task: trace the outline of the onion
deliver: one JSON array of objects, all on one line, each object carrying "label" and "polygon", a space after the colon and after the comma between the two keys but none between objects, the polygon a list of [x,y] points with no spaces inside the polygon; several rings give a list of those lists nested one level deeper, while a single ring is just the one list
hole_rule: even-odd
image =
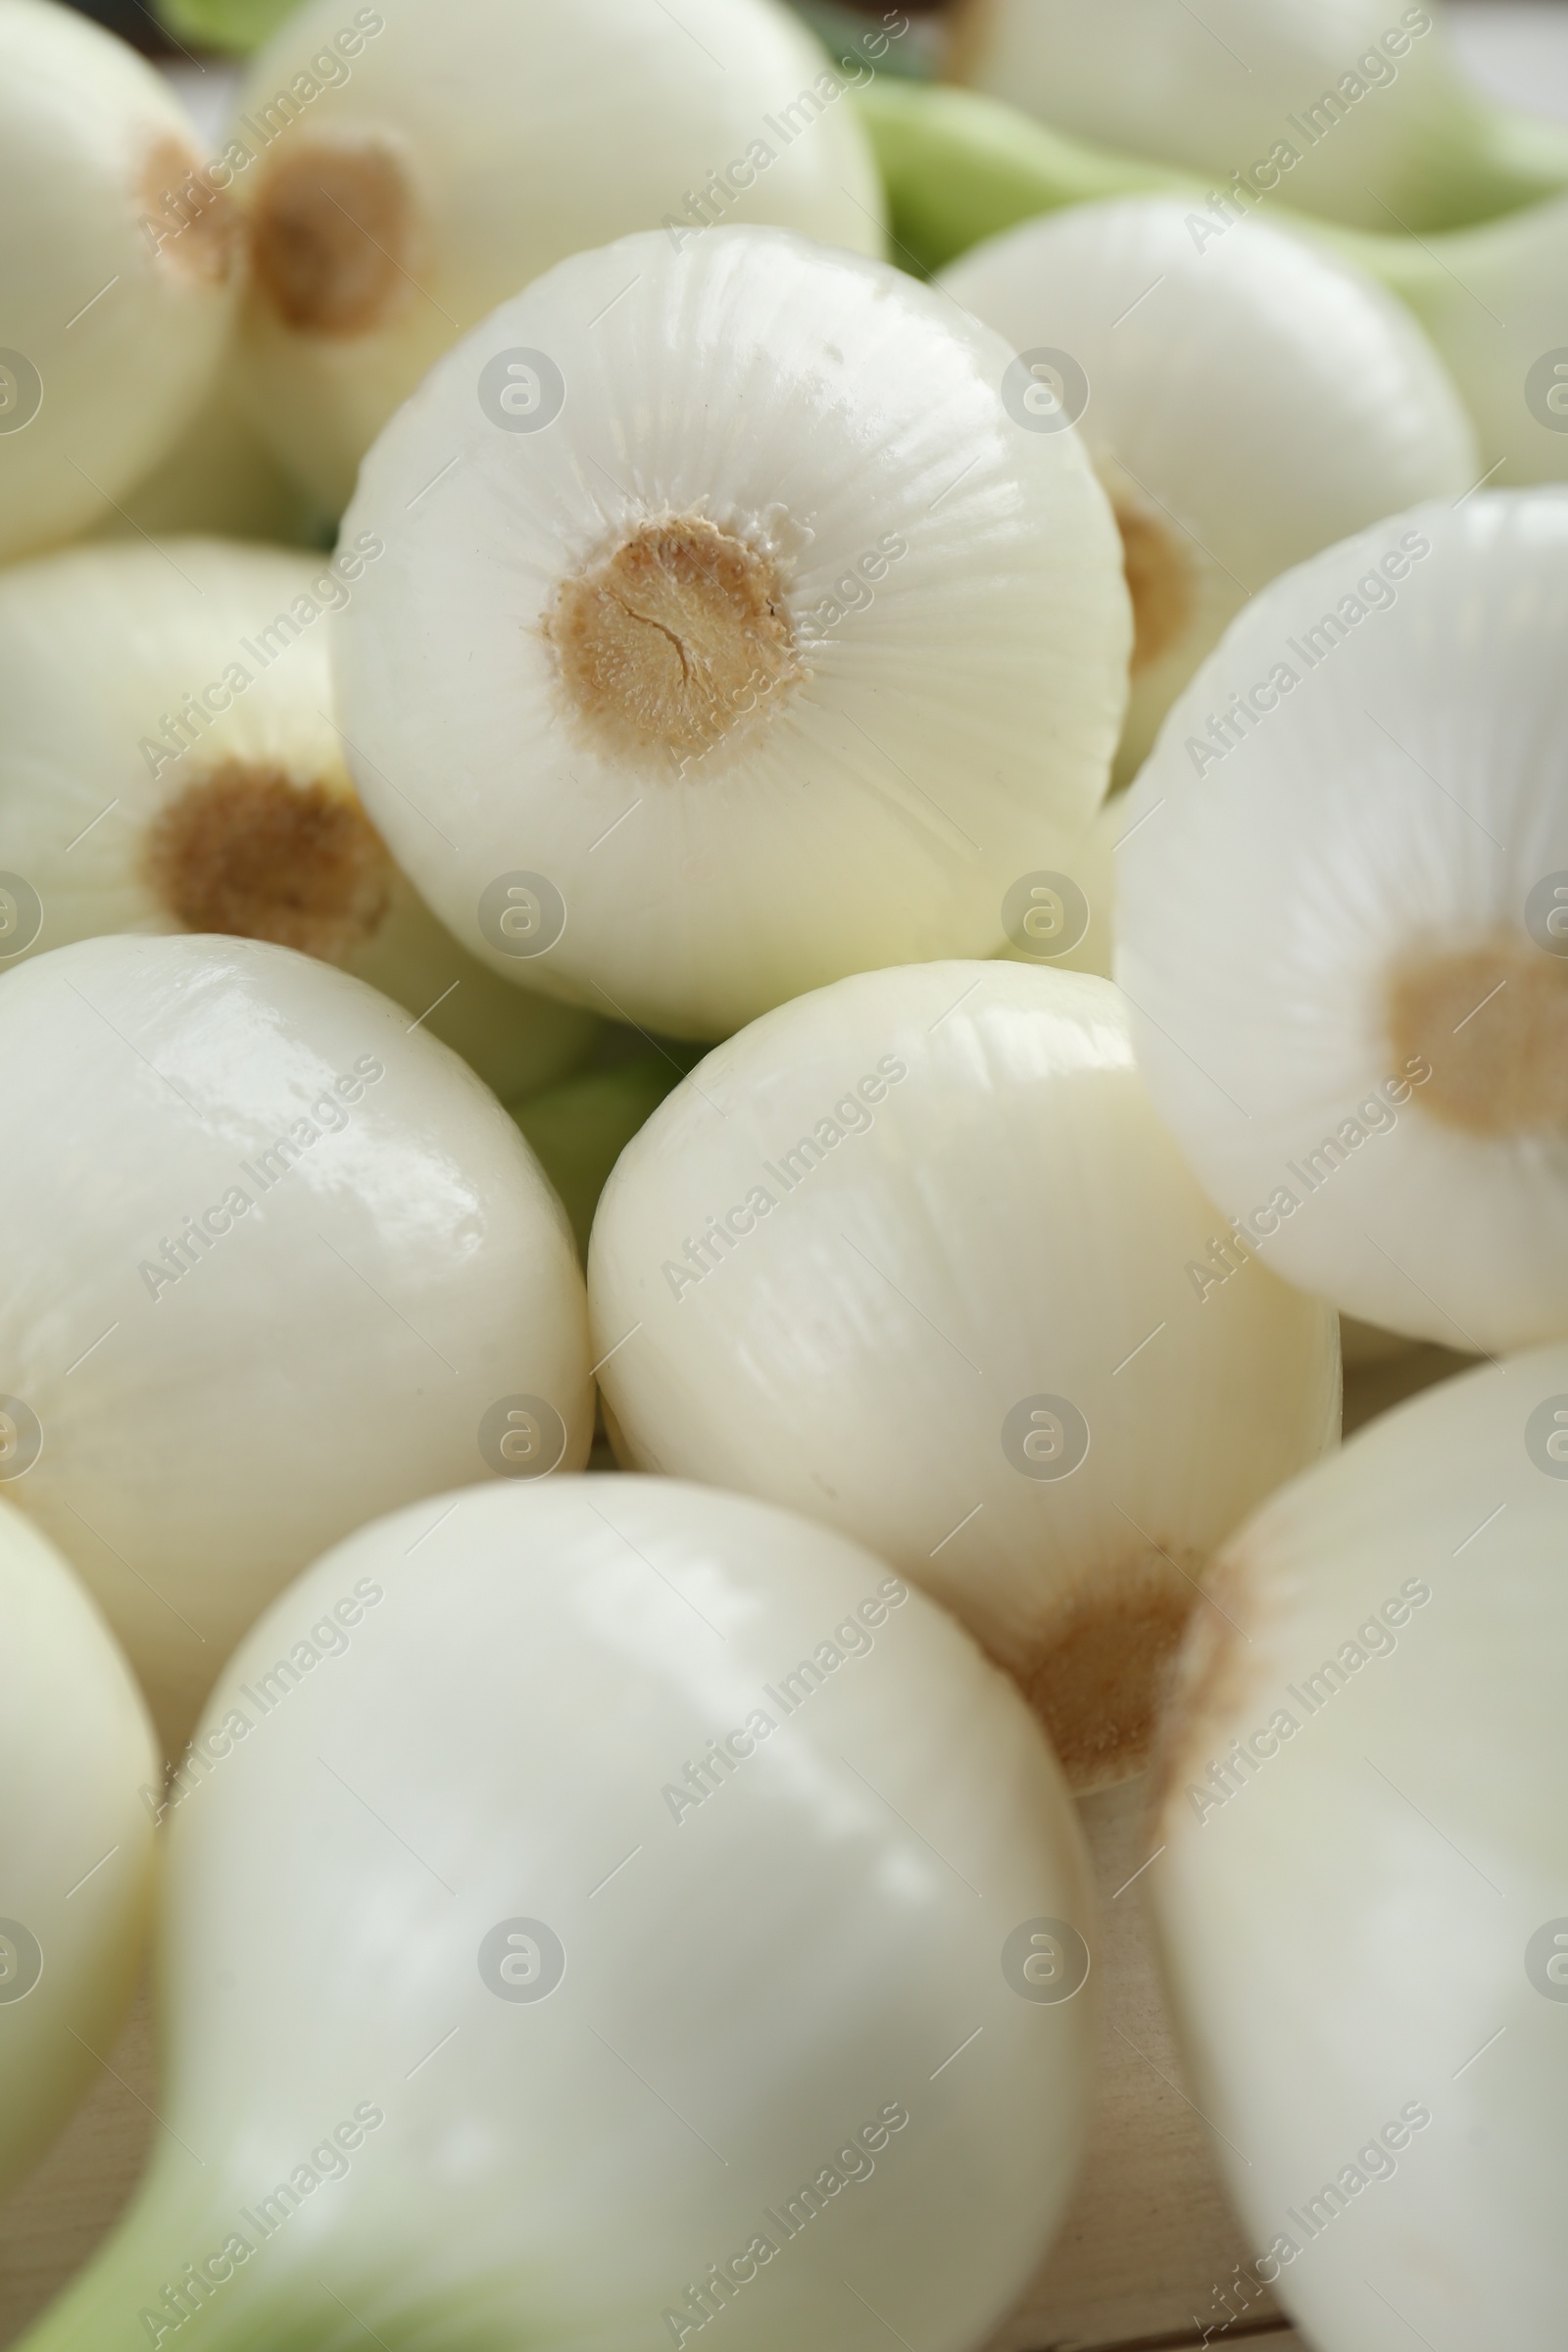
[{"label": "onion", "polygon": [[1561,1681],[1568,1604],[1562,1570],[1568,1494],[1568,1348],[1556,1347],[1450,1380],[1382,1419],[1269,1503],[1227,1548],[1182,1662],[1152,1842],[1164,1849],[1150,1873],[1199,2103],[1248,2230],[1249,2278],[1273,2289],[1321,2352],[1383,2352],[1403,2339],[1453,2352],[1495,2341],[1515,2352],[1547,2352],[1561,2341],[1564,2273],[1559,2227],[1568,1955],[1568,1841],[1561,1793],[1568,1757]]},{"label": "onion", "polygon": [[241,270],[233,210],[221,192],[189,179],[198,160],[197,131],[164,81],[129,47],[52,0],[0,0],[0,214],[8,224],[0,290],[0,563],[59,541],[94,523],[169,451],[214,382],[230,324]]},{"label": "onion", "polygon": [[1568,142],[1554,126],[1511,114],[1465,81],[1435,8],[1364,0],[1212,0],[1199,13],[1180,0],[1098,0],[1092,9],[1070,0],[961,0],[954,60],[956,75],[1072,133],[1217,177],[1282,191],[1282,199],[1312,213],[1374,230],[1445,228],[1510,209],[1568,182]]},{"label": "onion", "polygon": [[392,861],[353,792],[331,705],[326,616],[350,604],[384,550],[370,539],[317,558],[205,540],[176,540],[156,548],[140,542],[67,552],[0,574],[0,822],[13,916],[0,950],[48,949],[100,933],[188,930],[264,938],[336,962],[392,995],[510,1100],[554,1082],[588,1054],[597,1030],[588,1016],[509,987],[457,946]]},{"label": "onion", "polygon": [[[10,2188],[52,2139],[118,2033],[134,1985],[152,1892],[153,1813],[140,1797],[158,1771],[151,1725],[121,1651],[61,1555],[9,1502],[0,1501],[0,1898],[7,1916],[0,1917],[0,2192]],[[27,1445],[27,1424],[11,1397],[0,1397],[0,1480],[10,1485]]]},{"label": "onion", "polygon": [[[29,2352],[169,2344],[188,2314],[213,2352],[269,2344],[483,2347],[582,2342],[610,2352],[687,2342],[724,2313],[737,2342],[858,2352],[885,2328],[937,2352],[980,2345],[1025,2285],[1065,2207],[1086,2119],[1094,2022],[1089,1873],[1072,1806],[1028,1714],[954,1625],[857,1545],[755,1502],[659,1482],[565,1479],[542,1488],[463,1492],[394,1514],[338,1545],[283,1597],[234,1657],[172,1797],[162,1946],[170,2058],[155,2166],[116,2238],[25,2341]],[[320,1652],[308,1677],[289,1670],[301,1641]]]},{"label": "onion", "polygon": [[1143,1763],[1158,1685],[1214,1547],[1274,1486],[1312,1459],[1338,1433],[1339,1358],[1333,1315],[1249,1260],[1188,1174],[1137,1077],[1121,999],[1108,981],[1004,962],[932,964],[854,977],[781,1008],[710,1055],[652,1117],[623,1155],[601,1201],[590,1255],[590,1307],[609,1422],[627,1462],[807,1509],[868,1544],[954,1610],[1022,1686],[1042,1714],[1072,1784],[1087,1788],[1127,1777]]},{"label": "onion", "polygon": [[315,0],[292,14],[251,69],[225,151],[249,232],[254,278],[243,328],[243,365],[254,417],[280,457],[336,513],[348,501],[362,455],[443,351],[504,300],[568,255],[642,228],[696,241],[714,219],[770,222],[866,253],[883,249],[883,208],[874,163],[846,92],[872,72],[839,73],[790,11],[769,0],[390,0],[349,11],[340,0]]},{"label": "onion", "polygon": [[375,445],[344,530],[388,546],[336,629],[334,656],[349,760],[366,807],[460,942],[511,976],[674,1036],[711,1038],[846,970],[1003,946],[1004,894],[1085,826],[1103,793],[1125,695],[1129,614],[1111,511],[1073,433],[1033,429],[1028,378],[1004,343],[941,295],[885,267],[767,229],[717,229],[676,251],[658,233],[573,258],[500,311],[445,359]]},{"label": "onion", "polygon": [[1205,1187],[1265,1261],[1362,1319],[1473,1352],[1522,1346],[1568,1330],[1568,820],[1559,760],[1568,704],[1560,648],[1568,621],[1568,492],[1544,489],[1416,509],[1317,557],[1255,597],[1172,713],[1128,802],[1128,834],[1118,855],[1117,975],[1132,1001],[1139,1060],[1152,1094]]},{"label": "onion", "polygon": [[467,1069],[381,996],[322,963],[254,941],[177,937],[93,939],[24,963],[0,980],[0,1098],[7,1103],[8,1145],[0,1160],[0,1227],[27,1246],[0,1310],[0,1349],[19,1432],[13,1494],[79,1570],[125,1645],[167,1737],[180,1737],[233,1642],[283,1583],[322,1547],[373,1513],[461,1480],[580,1466],[591,1443],[592,1412],[582,1288],[564,1215],[510,1120]]},{"label": "onion", "polygon": [[1250,596],[1282,570],[1381,516],[1435,495],[1464,492],[1481,472],[1466,413],[1430,345],[1395,297],[1348,265],[1253,220],[1238,234],[1196,243],[1182,198],[1132,197],[1047,216],[977,247],[943,274],[947,291],[1012,344],[1080,431],[1118,518],[1135,619],[1131,701],[1114,774],[1123,783],[1141,766],[1166,710]]},{"label": "onion", "polygon": [[1568,200],[1542,201],[1509,218],[1430,237],[1338,229],[1292,212],[1275,192],[1229,183],[1218,189],[1148,161],[1085,145],[1031,122],[1016,109],[963,89],[921,87],[881,78],[858,102],[874,141],[888,189],[896,248],[910,265],[937,270],[978,242],[1049,210],[1139,191],[1180,195],[1195,244],[1211,258],[1244,220],[1261,210],[1270,221],[1330,249],[1397,292],[1427,332],[1469,408],[1482,448],[1477,479],[1500,472],[1515,486],[1568,475]]}]

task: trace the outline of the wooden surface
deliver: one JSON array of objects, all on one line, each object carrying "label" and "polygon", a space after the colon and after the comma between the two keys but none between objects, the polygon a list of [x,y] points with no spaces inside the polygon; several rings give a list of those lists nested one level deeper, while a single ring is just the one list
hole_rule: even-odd
[{"label": "wooden surface", "polygon": [[[1188,2100],[1143,1907],[1143,1786],[1135,1783],[1084,1799],[1081,1812],[1098,1875],[1102,1927],[1096,1957],[1102,1995],[1102,2050],[1097,2111],[1085,2173],[1057,2244],[1019,2313],[997,2340],[996,2352],[1152,2352],[1196,2344],[1224,2318],[1215,2294],[1250,2251],[1223,2193],[1207,2129]],[[78,2266],[126,2200],[155,2132],[158,2095],[150,2013],[143,1994],[82,2107],[42,2166],[0,2210],[0,2345],[10,2343]],[[1422,1387],[1462,1367],[1462,1360],[1436,1348],[1415,1348],[1347,1379],[1347,1432]],[[1257,2342],[1261,2352],[1309,2352],[1270,2303],[1261,2302],[1214,2342]]]},{"label": "wooden surface", "polygon": [[[1221,2188],[1208,2131],[1188,2101],[1143,1909],[1147,1874],[1128,1885],[1145,1861],[1143,1781],[1081,1800],[1080,1809],[1097,1871],[1101,1931],[1095,1954],[1102,1999],[1100,2084],[1088,2160],[1075,2203],[1035,2289],[998,2343],[997,2352],[1195,2339],[1203,2326],[1223,2319],[1214,2293],[1249,2251]],[[1253,2326],[1281,2324],[1277,2306],[1265,2299],[1249,2315]]]}]

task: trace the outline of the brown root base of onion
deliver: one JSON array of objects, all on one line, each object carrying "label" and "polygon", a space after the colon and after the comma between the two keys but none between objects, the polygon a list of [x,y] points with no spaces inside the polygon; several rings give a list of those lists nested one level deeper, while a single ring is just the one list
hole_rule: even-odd
[{"label": "brown root base of onion", "polygon": [[1172,1556],[1150,1550],[1129,1572],[1120,1566],[1086,1586],[1068,1602],[1037,1643],[1030,1663],[1010,1670],[1045,1726],[1072,1790],[1081,1795],[1132,1778],[1147,1766],[1178,1648],[1200,1595],[1197,1579],[1200,1563],[1190,1554],[1186,1569]]}]

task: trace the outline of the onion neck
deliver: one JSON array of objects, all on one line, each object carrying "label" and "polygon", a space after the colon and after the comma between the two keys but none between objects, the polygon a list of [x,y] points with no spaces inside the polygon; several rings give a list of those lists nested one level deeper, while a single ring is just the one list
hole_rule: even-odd
[{"label": "onion neck", "polygon": [[[898,81],[883,75],[854,98],[885,177],[896,247],[932,273],[988,237],[1063,206],[1130,194],[1170,194],[1185,200],[1201,219],[1225,220],[1209,210],[1215,184],[1195,174],[1070,138],[977,91]],[[1469,284],[1494,251],[1493,238],[1508,238],[1511,213],[1568,189],[1568,129],[1461,97],[1446,164],[1452,195],[1441,248],[1389,223],[1389,233],[1353,228],[1296,210],[1274,198],[1251,210],[1341,254],[1381,280],[1425,318],[1451,304],[1456,273]]]},{"label": "onion neck", "polygon": [[970,90],[923,85],[880,76],[854,99],[874,148],[888,195],[897,251],[908,254],[929,271],[936,271],[984,239],[1040,214],[1071,204],[1130,193],[1173,193],[1194,196],[1199,184],[1189,174],[1086,145],[1034,122],[1011,107]]},{"label": "onion neck", "polygon": [[[182,2209],[166,2182],[164,2166],[156,2160],[152,2172],[112,2232],[18,2343],[13,2352],[123,2352],[129,2345],[174,2347],[196,2342],[206,2352],[224,2352],[261,2339],[251,2299],[235,2297],[246,2318],[244,2333],[225,2324],[221,2287],[215,2289],[205,2312],[200,2295],[187,2295],[192,2316],[178,2327],[179,2307],[165,2300],[166,2289],[175,2288],[195,2250],[220,2246],[227,2230],[203,2181],[195,2199]],[[279,2352],[294,2340],[280,2330],[273,2340]]]},{"label": "onion neck", "polygon": [[[440,2343],[443,2352],[545,2351],[495,2316],[510,2299],[508,2278],[442,2289],[417,2278],[421,2255],[417,2238],[389,2222],[384,2241],[371,2248],[357,2244],[351,2271],[319,2235],[274,2249],[256,2239],[253,2218],[240,2214],[245,2192],[215,2166],[192,2192],[174,2171],[189,2160],[177,2154],[156,2169],[115,2230],[11,2352],[338,2352],[349,2341],[380,2342],[393,2352],[410,2343]],[[220,2251],[235,2232],[250,2241],[250,2253],[206,2290],[190,2281],[199,2265],[223,2270]]]}]

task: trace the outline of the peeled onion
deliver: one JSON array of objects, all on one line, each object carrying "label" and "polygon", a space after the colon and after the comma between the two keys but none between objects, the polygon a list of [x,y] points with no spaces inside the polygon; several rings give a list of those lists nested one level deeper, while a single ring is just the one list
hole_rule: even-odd
[{"label": "peeled onion", "polygon": [[1057,413],[1074,419],[1117,516],[1135,617],[1131,700],[1114,774],[1123,783],[1137,771],[1170,704],[1251,594],[1280,572],[1381,516],[1442,493],[1456,497],[1479,478],[1474,432],[1445,368],[1403,306],[1367,274],[1257,218],[1230,232],[1194,235],[1191,202],[1151,195],[1070,207],[985,241],[942,273],[948,291],[1022,353]]},{"label": "peeled onion", "polygon": [[1261,1259],[1361,1319],[1472,1353],[1520,1347],[1568,1331],[1568,806],[1562,790],[1561,746],[1568,723],[1568,491],[1545,488],[1425,507],[1389,519],[1280,578],[1255,598],[1177,705],[1128,800],[1128,831],[1117,857],[1117,976],[1132,1002],[1140,1069],[1199,1178]]},{"label": "peeled onion", "polygon": [[[159,1766],[146,1707],[109,1629],[58,1551],[9,1501],[0,1500],[0,2191],[9,2189],[42,2152],[91,2079],[118,2034],[135,1983],[153,1894],[153,1821]],[[0,1396],[0,1481],[10,1481],[27,1433],[14,1399]]]},{"label": "peeled onion", "polygon": [[513,978],[675,1036],[711,1038],[846,970],[1003,947],[1007,892],[1084,829],[1102,796],[1125,699],[1130,621],[1114,520],[1074,433],[1033,429],[1027,375],[1003,340],[906,274],[766,228],[716,228],[677,252],[658,233],[572,258],[501,310],[442,360],[371,451],[344,533],[382,538],[388,551],[336,624],[334,660],[350,765],[366,807],[460,942]]},{"label": "peeled onion", "polygon": [[130,47],[53,0],[0,0],[0,215],[7,222],[0,285],[0,558],[5,563],[111,519],[115,503],[167,454],[213,385],[229,331],[243,268],[235,215],[223,191],[191,179],[202,161],[197,131],[165,81]]},{"label": "peeled onion", "polygon": [[370,540],[317,557],[208,539],[173,539],[156,547],[134,542],[74,550],[0,573],[0,833],[14,912],[0,958],[105,933],[206,932],[267,939],[338,964],[394,996],[422,1026],[460,1052],[508,1101],[561,1078],[590,1052],[597,1027],[587,1015],[508,986],[460,949],[393,861],[354,792],[332,705],[326,639],[332,612],[349,605],[385,550]]},{"label": "peeled onion", "polygon": [[1450,2352],[1497,2341],[1515,2352],[1549,2352],[1561,2339],[1565,2271],[1559,2228],[1568,1990],[1568,1736],[1560,1665],[1568,1634],[1568,1348],[1558,1346],[1447,1381],[1377,1422],[1268,1503],[1228,1544],[1182,1662],[1151,1843],[1160,1850],[1149,1872],[1199,2104],[1247,2230],[1245,2279],[1272,2289],[1321,2352],[1385,2352],[1401,2338]]},{"label": "peeled onion", "polygon": [[363,454],[442,353],[486,314],[567,256],[642,228],[696,242],[714,220],[769,222],[868,254],[883,250],[881,185],[844,74],[779,0],[389,0],[349,11],[337,0],[312,0],[292,13],[251,67],[230,130],[235,198],[243,211],[253,262],[241,345],[252,415],[280,457],[335,514],[348,502]]},{"label": "peeled onion", "polygon": [[18,1431],[8,1490],[74,1564],[126,1647],[167,1737],[181,1737],[233,1642],[281,1585],[323,1546],[376,1512],[459,1481],[540,1474],[586,1459],[593,1425],[582,1285],[564,1217],[510,1118],[456,1055],[410,1026],[400,1006],[323,963],[251,940],[175,936],[90,939],[21,964],[0,980],[0,1086],[10,1129],[0,1167],[0,1226],[22,1243],[0,1315],[0,1350]]},{"label": "peeled onion", "polygon": [[1092,976],[1000,962],[931,964],[853,977],[783,1007],[710,1054],[651,1117],[623,1154],[602,1198],[589,1252],[594,1347],[612,1434],[628,1464],[760,1494],[844,1528],[954,1609],[1036,1703],[1075,1787],[1126,1778],[1142,1764],[1162,1676],[1215,1545],[1276,1485],[1333,1442],[1339,1423],[1339,1354],[1333,1315],[1249,1259],[1190,1176],[1144,1093],[1118,991]]},{"label": "peeled onion", "polygon": [[[737,2343],[858,2352],[885,2327],[934,2352],[972,2352],[1022,2291],[1063,2214],[1086,2124],[1095,2009],[1090,1881],[1075,1815],[1038,1728],[958,1629],[873,1557],[828,1531],[747,1500],[660,1482],[606,1478],[445,1494],[364,1529],[321,1559],[256,1627],[217,1690],[172,1810],[162,1940],[170,2068],[152,2172],[114,2239],[24,2342],[30,2351],[118,2352],[129,2332],[166,2344],[189,2313],[213,2352],[274,2344],[490,2347],[581,2342],[613,2352],[690,2341],[724,2314]],[[308,1677],[286,1672],[301,1641],[320,1653]]]}]

